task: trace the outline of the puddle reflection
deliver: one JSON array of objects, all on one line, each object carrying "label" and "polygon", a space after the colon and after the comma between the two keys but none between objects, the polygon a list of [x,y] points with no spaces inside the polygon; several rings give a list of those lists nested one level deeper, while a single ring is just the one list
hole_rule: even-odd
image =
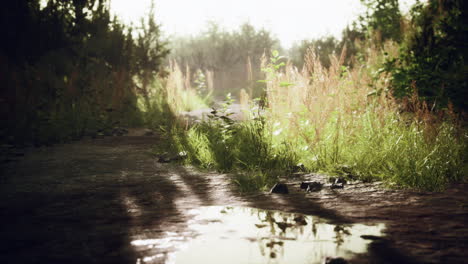
[{"label": "puddle reflection", "polygon": [[138,260],[138,263],[173,263],[182,264],[205,263],[223,263],[227,264],[250,263],[323,263],[324,258],[328,256],[337,256],[350,259],[354,254],[365,253],[370,240],[362,239],[361,235],[381,236],[385,225],[381,224],[371,226],[359,224],[337,225],[327,223],[325,219],[314,216],[273,211],[242,207],[226,207],[213,206],[203,207],[189,212],[192,217],[188,224],[190,231],[183,233],[176,233],[166,232],[165,237],[161,239],[132,240],[132,245],[141,251],[143,247],[147,250],[148,256]]}]

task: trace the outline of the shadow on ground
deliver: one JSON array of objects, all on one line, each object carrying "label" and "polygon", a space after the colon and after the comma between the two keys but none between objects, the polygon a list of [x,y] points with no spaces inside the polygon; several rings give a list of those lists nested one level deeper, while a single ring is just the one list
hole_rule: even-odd
[{"label": "shadow on ground", "polygon": [[426,195],[388,191],[370,186],[352,186],[340,192],[327,191],[314,194],[306,194],[297,190],[288,195],[268,194],[238,195],[226,174],[201,173],[189,168],[171,164],[158,164],[148,151],[157,141],[157,137],[147,136],[124,136],[82,141],[70,144],[33,150],[19,161],[0,165],[0,201],[2,245],[0,249],[0,263],[137,263],[149,255],[162,256],[158,263],[164,263],[175,248],[143,249],[133,246],[132,241],[148,239],[163,238],[170,232],[183,233],[191,216],[187,212],[200,206],[223,205],[248,206],[257,208],[279,210],[319,216],[337,224],[383,222],[387,224],[387,238],[374,241],[370,244],[368,253],[356,256],[352,263],[420,263],[442,262],[449,263],[461,263],[466,260],[467,244],[467,198],[463,194],[466,186],[452,192],[454,196],[438,194]]}]

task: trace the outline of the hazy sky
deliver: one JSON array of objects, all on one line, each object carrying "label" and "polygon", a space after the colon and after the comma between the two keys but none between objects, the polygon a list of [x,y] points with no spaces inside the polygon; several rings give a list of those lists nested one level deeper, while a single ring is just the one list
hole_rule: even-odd
[{"label": "hazy sky", "polygon": [[[279,38],[284,47],[288,47],[295,41],[314,38],[329,34],[339,37],[342,30],[356,18],[362,8],[359,0],[235,0],[155,0],[156,8],[156,20],[162,25],[162,29],[167,36],[176,35],[196,34],[203,30],[209,20],[218,22],[227,29],[234,29],[247,20],[257,28],[263,27],[269,30]],[[112,9],[126,23],[135,22],[147,12],[150,0],[112,0]],[[414,0],[399,1],[402,2],[414,2]]]}]

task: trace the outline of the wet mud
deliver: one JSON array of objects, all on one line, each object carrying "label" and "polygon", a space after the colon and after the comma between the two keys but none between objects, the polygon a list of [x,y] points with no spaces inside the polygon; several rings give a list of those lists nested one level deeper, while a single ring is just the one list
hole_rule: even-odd
[{"label": "wet mud", "polygon": [[200,172],[192,168],[170,163],[161,163],[148,152],[160,140],[157,135],[149,137],[143,130],[131,130],[127,136],[84,140],[68,144],[29,150],[0,165],[0,199],[1,233],[0,263],[323,263],[326,257],[343,257],[349,263],[466,263],[468,255],[468,206],[467,184],[452,185],[444,192],[434,193],[387,189],[380,183],[351,183],[340,189],[325,188],[316,192],[306,192],[300,188],[301,181],[327,181],[327,176],[316,174],[289,176],[285,178],[290,192],[286,194],[257,193],[240,195],[226,174]]}]

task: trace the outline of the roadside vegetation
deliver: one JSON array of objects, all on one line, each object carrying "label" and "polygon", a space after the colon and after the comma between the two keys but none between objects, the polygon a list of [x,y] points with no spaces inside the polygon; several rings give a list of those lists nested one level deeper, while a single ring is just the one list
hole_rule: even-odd
[{"label": "roadside vegetation", "polygon": [[[247,23],[230,32],[213,23],[208,24],[206,31],[195,36],[175,38],[168,42],[162,36],[152,8],[139,26],[126,26],[110,15],[108,1],[94,0],[73,1],[51,0],[9,1],[1,12],[0,26],[5,30],[5,41],[0,43],[0,82],[3,88],[0,92],[0,143],[12,145],[37,145],[50,144],[103,134],[117,127],[146,126],[158,131],[165,139],[155,147],[155,154],[170,153],[184,158],[184,162],[205,169],[233,173],[233,179],[241,192],[265,190],[281,179],[297,172],[321,172],[331,175],[341,175],[353,180],[382,181],[393,187],[439,190],[451,183],[466,180],[468,135],[466,129],[467,68],[466,63],[467,1],[455,0],[417,2],[409,14],[400,14],[397,0],[361,0],[368,10],[344,31],[342,38],[326,37],[301,41],[288,50],[283,49],[273,34],[264,29],[257,29]],[[202,122],[194,122],[182,116],[185,112],[210,107],[212,111]],[[244,120],[235,120],[230,109],[234,103],[241,104]]]},{"label": "roadside vegetation", "polygon": [[[386,89],[387,75],[376,80],[372,74],[375,69],[361,65],[352,69],[344,68],[337,57],[332,57],[332,66],[326,70],[312,52],[307,59],[308,68],[301,72],[292,66],[278,63],[279,58],[275,52],[266,66],[266,96],[258,101],[243,102],[250,107],[246,109],[247,121],[237,122],[231,119],[228,112],[220,109],[205,122],[191,127],[187,130],[176,127],[169,133],[177,152],[187,153],[187,162],[205,168],[238,173],[236,180],[242,190],[263,189],[272,185],[279,178],[298,171],[319,172],[367,181],[377,180],[400,186],[431,190],[441,189],[449,183],[462,180],[466,174],[466,137],[456,114],[450,109],[437,111],[432,109],[415,94],[402,100],[395,99]],[[373,51],[364,61],[364,65],[372,65],[384,56]],[[231,100],[224,101],[228,109]],[[259,101],[263,101],[266,105],[262,107]]]},{"label": "roadside vegetation", "polygon": [[145,97],[150,84],[154,82],[168,52],[167,43],[162,37],[154,16],[154,9],[150,10],[148,16],[142,20],[140,25],[133,27],[123,25],[117,18],[111,16],[108,0],[63,1],[59,0],[42,1],[36,0],[20,0],[6,2],[0,12],[0,24],[3,36],[0,45],[0,116],[2,121],[0,125],[0,143],[16,145],[41,145],[67,141],[91,135],[105,134],[117,126],[136,126],[144,124],[144,115],[137,105],[138,97]]},{"label": "roadside vegetation", "polygon": [[[445,85],[444,77],[450,69],[439,69],[435,72],[431,71],[432,65],[420,65],[421,58],[407,57],[416,49],[429,44],[420,35],[429,33],[421,29],[428,21],[443,31],[455,23],[440,18],[444,13],[429,19],[426,12],[434,12],[435,1],[414,6],[412,17],[405,17],[400,14],[390,16],[396,21],[381,21],[375,18],[386,12],[396,12],[395,5],[398,1],[367,1],[370,7],[368,12],[360,20],[361,25],[345,31],[345,36],[356,38],[336,41],[330,38],[314,42],[323,45],[328,44],[330,52],[326,58],[321,53],[326,48],[317,49],[314,45],[302,49],[304,57],[300,64],[283,57],[276,50],[263,56],[260,68],[264,78],[256,84],[263,92],[256,96],[244,89],[240,91],[238,98],[245,111],[245,120],[238,122],[232,119],[228,110],[234,100],[230,97],[226,98],[223,106],[215,109],[206,121],[189,127],[172,126],[166,135],[170,140],[171,151],[185,155],[186,162],[202,168],[234,173],[236,182],[241,191],[265,190],[280,179],[296,172],[322,172],[331,175],[341,175],[355,180],[372,181],[383,181],[394,187],[405,187],[428,190],[439,190],[453,182],[466,180],[467,136],[464,121],[465,104],[451,94],[463,93],[463,84],[452,93],[427,96],[427,92]],[[447,54],[438,50],[425,54],[429,61]],[[451,15],[458,6],[442,5],[438,10],[448,9]],[[450,43],[464,62],[464,58],[456,42]],[[419,88],[420,78],[433,78],[433,83],[420,82],[425,85]],[[371,2],[387,4],[383,6],[373,7]],[[398,26],[397,30],[393,27],[388,27],[389,23]],[[448,22],[443,27],[441,21]],[[406,22],[406,28],[400,28]]]}]

